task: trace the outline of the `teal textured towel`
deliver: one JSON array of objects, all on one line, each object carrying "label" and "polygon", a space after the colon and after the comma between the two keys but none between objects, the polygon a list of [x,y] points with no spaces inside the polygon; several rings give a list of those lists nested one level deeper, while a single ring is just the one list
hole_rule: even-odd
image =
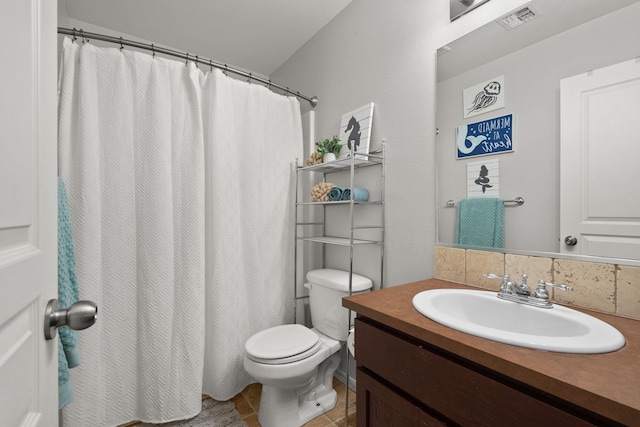
[{"label": "teal textured towel", "polygon": [[351,200],[351,195],[353,192],[353,201],[368,201],[369,195],[368,190],[359,188],[355,188],[352,190],[348,188],[343,191],[342,200]]},{"label": "teal textured towel", "polygon": [[456,243],[462,245],[499,248],[503,248],[504,232],[504,204],[502,200],[494,198],[474,198],[461,200],[458,207],[458,213],[456,233]]},{"label": "teal textured towel", "polygon": [[330,201],[338,201],[343,200],[343,194],[345,190],[345,189],[341,187],[333,186],[329,192],[328,197]]},{"label": "teal textured towel", "polygon": [[[58,299],[60,308],[67,308],[79,300],[77,281],[75,270],[75,260],[69,208],[66,191],[62,179],[58,177]],[[65,326],[58,329],[59,338],[58,342],[59,392],[59,409],[70,403],[73,397],[69,374],[69,369],[79,365],[79,359],[77,349],[77,343],[76,332]]]}]

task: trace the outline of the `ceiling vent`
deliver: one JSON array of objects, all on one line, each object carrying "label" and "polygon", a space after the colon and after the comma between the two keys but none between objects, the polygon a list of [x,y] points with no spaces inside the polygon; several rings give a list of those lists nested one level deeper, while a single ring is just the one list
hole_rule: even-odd
[{"label": "ceiling vent", "polygon": [[533,9],[531,5],[527,5],[517,9],[504,16],[496,21],[503,27],[507,30],[510,30],[530,21],[539,16],[539,13]]}]

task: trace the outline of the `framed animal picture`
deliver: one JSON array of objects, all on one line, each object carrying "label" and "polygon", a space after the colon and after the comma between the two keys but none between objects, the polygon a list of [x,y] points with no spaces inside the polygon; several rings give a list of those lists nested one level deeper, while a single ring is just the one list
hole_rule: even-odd
[{"label": "framed animal picture", "polygon": [[487,158],[483,161],[467,162],[467,198],[484,197],[499,197],[499,186],[500,182],[499,175],[499,159]]},{"label": "framed animal picture", "polygon": [[[358,159],[360,154],[368,154],[369,151],[374,105],[372,102],[347,113],[342,116],[339,134],[341,149],[340,154],[338,158],[349,158],[353,149],[354,154]],[[366,159],[366,156],[361,156],[361,158]]]},{"label": "framed animal picture", "polygon": [[505,91],[504,76],[499,76],[492,79],[485,81],[474,86],[463,90],[463,118],[467,118],[502,108],[505,106]]}]

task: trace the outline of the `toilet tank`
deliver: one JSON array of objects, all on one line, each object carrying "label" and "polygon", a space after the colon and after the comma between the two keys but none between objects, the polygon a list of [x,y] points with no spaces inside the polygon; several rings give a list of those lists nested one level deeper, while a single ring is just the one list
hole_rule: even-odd
[{"label": "toilet tank", "polygon": [[[309,290],[309,302],[313,327],[321,333],[339,341],[346,341],[348,334],[348,310],[342,307],[342,298],[349,295],[349,272],[332,269],[318,269],[307,272],[307,281],[305,285]],[[371,280],[356,274],[352,274],[352,295],[369,291],[373,285]]]}]

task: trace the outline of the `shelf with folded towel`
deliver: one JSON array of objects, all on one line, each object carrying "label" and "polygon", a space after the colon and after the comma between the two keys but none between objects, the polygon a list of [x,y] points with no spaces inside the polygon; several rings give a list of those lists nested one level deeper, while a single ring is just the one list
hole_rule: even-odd
[{"label": "shelf with folded towel", "polygon": [[297,237],[298,240],[305,241],[314,242],[333,245],[343,246],[360,245],[380,245],[384,242],[380,241],[359,239],[354,239],[338,237],[324,236],[316,236],[314,237]]},{"label": "shelf with folded towel", "polygon": [[[525,200],[521,197],[516,197],[515,199],[511,200],[502,200],[505,205],[509,204],[510,205],[520,206],[524,204]],[[456,205],[455,201],[450,199],[445,203],[445,207],[455,207]]]}]

